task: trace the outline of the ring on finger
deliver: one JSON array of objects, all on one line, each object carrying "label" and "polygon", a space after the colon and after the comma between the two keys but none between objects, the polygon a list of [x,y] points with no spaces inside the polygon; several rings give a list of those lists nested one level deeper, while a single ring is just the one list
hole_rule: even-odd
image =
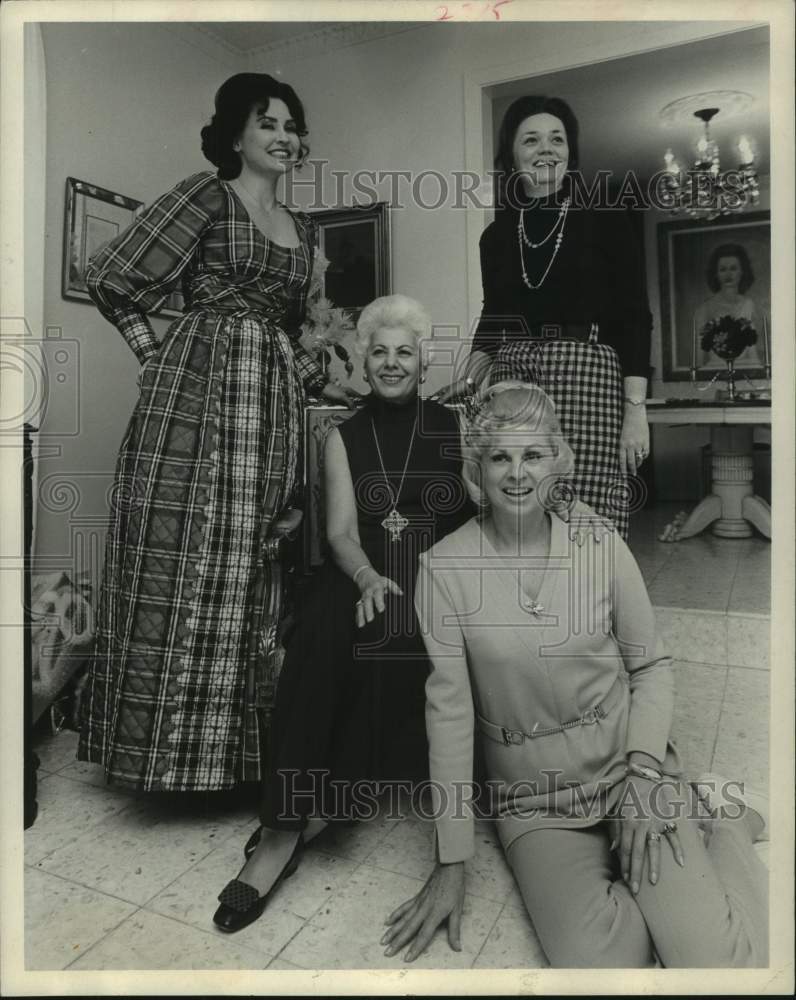
[{"label": "ring on finger", "polygon": [[677,831],[678,827],[677,823],[674,821],[670,821],[665,824],[663,828],[663,832],[668,835]]},{"label": "ring on finger", "polygon": [[660,834],[654,831],[650,831],[647,835],[647,839],[652,842],[659,842],[661,838]]}]

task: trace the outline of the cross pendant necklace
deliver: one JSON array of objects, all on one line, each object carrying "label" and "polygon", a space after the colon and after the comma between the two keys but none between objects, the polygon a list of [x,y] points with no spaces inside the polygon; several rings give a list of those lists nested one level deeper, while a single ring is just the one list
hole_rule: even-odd
[{"label": "cross pendant necklace", "polygon": [[394,506],[389,515],[381,521],[381,526],[390,533],[391,541],[395,542],[399,540],[402,531],[409,525],[409,520],[399,513]]},{"label": "cross pendant necklace", "polygon": [[371,426],[383,477],[392,503],[390,513],[381,521],[381,525],[390,535],[391,542],[399,542],[402,532],[409,524],[409,520],[398,512],[397,507],[405,478],[416,432],[417,418],[415,417],[412,432],[405,462],[399,485],[397,494],[394,493],[386,473],[374,420],[371,417]]}]

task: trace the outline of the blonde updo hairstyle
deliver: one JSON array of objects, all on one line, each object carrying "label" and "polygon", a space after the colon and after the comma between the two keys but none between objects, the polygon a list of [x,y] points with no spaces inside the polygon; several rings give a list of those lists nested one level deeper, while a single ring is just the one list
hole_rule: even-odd
[{"label": "blonde updo hairstyle", "polygon": [[488,504],[481,485],[481,467],[484,454],[490,447],[496,435],[515,434],[519,442],[552,444],[555,455],[552,473],[540,490],[542,505],[547,508],[571,505],[573,498],[570,488],[563,482],[574,470],[574,453],[563,435],[552,400],[540,387],[523,382],[506,380],[495,384],[487,390],[465,428],[462,477],[472,501],[483,508]]},{"label": "blonde updo hairstyle", "polygon": [[[363,308],[358,320],[354,349],[358,356],[364,359],[373,336],[379,329],[399,327],[413,334],[416,340],[419,354],[421,341],[431,338],[432,328],[430,317],[422,305],[416,300],[401,294],[394,294],[377,298]],[[431,356],[427,356],[420,359],[424,367],[428,362]]]}]

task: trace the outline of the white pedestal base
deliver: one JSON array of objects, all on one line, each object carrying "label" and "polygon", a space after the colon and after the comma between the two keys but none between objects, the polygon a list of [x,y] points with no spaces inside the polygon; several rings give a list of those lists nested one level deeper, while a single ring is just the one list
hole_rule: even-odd
[{"label": "white pedestal base", "polygon": [[764,500],[752,493],[753,463],[752,426],[716,426],[711,427],[712,471],[712,492],[700,502],[682,523],[675,522],[665,530],[661,540],[676,541],[695,536],[712,524],[714,535],[727,538],[746,538],[752,535],[752,525],[767,538],[771,538],[770,507]]}]

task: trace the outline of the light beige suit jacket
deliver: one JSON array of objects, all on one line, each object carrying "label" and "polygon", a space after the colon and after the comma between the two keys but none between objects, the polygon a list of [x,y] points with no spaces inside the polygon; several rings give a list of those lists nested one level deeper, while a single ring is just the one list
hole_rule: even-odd
[{"label": "light beige suit jacket", "polygon": [[[657,637],[653,613],[639,568],[622,538],[589,508],[578,503],[568,525],[552,516],[551,548],[534,609],[520,588],[520,570],[529,568],[528,559],[507,559],[495,553],[475,517],[420,557],[415,603],[433,668],[426,686],[426,717],[440,861],[464,861],[474,853],[473,816],[468,801],[472,774],[474,723],[485,722],[489,735],[481,734],[491,793],[499,814],[498,831],[505,848],[520,834],[541,826],[586,826],[600,821],[616,804],[628,752],[636,750],[652,755],[674,774],[680,766],[669,740],[674,700],[672,665]],[[508,745],[499,733],[502,727],[517,734]],[[565,725],[562,731],[539,735]]]}]

